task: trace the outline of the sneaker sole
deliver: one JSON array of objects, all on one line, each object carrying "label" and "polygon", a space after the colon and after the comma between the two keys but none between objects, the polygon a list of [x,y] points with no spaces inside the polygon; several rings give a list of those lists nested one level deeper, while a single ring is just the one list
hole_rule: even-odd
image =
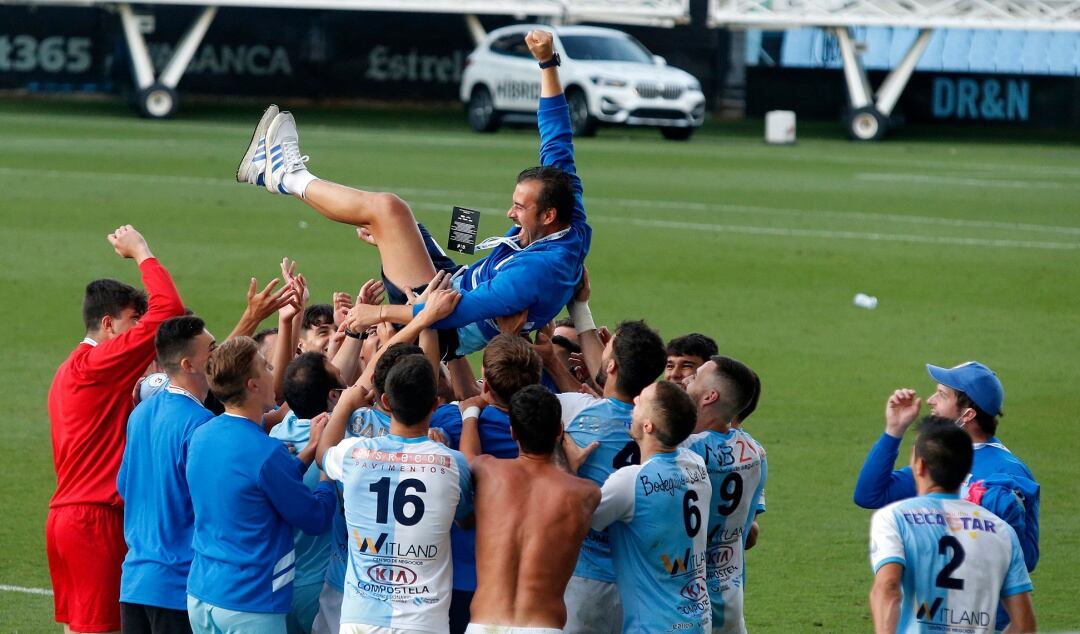
[{"label": "sneaker sole", "polygon": [[265,136],[270,124],[280,111],[277,105],[271,104],[264,112],[258,124],[254,130],[247,150],[237,169],[236,176],[237,182],[247,184],[247,175],[250,169],[252,160],[258,145],[258,141]]},{"label": "sneaker sole", "polygon": [[278,131],[281,125],[286,119],[285,115],[291,115],[290,111],[281,111],[270,123],[266,131],[266,150],[267,158],[264,182],[266,189],[270,192],[276,194],[282,194],[283,192],[279,190],[277,186],[272,184],[271,178],[273,159],[271,155],[271,138],[276,137]]}]

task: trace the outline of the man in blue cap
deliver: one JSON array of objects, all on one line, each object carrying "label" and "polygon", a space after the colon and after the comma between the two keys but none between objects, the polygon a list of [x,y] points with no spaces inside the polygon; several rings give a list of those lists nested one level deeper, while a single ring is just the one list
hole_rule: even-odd
[{"label": "man in blue cap", "polygon": [[[960,488],[961,497],[984,507],[1010,524],[1016,532],[1022,548],[1027,569],[1033,572],[1038,561],[1039,510],[1040,488],[1027,466],[995,436],[1004,399],[1004,389],[996,374],[982,363],[970,361],[951,368],[927,364],[928,373],[937,383],[935,391],[927,400],[932,415],[951,419],[972,438],[974,455],[970,473]],[[909,466],[893,471],[904,433],[919,416],[922,400],[912,388],[897,389],[888,399],[885,410],[885,430],[869,453],[859,474],[854,493],[854,502],[862,508],[875,509],[916,495],[915,481]],[[999,609],[998,624],[1007,623],[1007,616]]]}]

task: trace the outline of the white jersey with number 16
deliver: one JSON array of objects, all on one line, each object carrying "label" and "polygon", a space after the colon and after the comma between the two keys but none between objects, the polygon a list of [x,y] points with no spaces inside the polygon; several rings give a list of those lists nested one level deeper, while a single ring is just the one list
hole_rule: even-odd
[{"label": "white jersey with number 16", "polygon": [[452,588],[452,568],[449,531],[453,522],[472,514],[472,478],[463,454],[423,437],[412,438],[390,435],[377,438],[348,438],[326,453],[324,469],[328,476],[343,483],[349,554],[341,614],[341,624],[360,624],[436,633],[447,631],[449,620],[449,599]]}]

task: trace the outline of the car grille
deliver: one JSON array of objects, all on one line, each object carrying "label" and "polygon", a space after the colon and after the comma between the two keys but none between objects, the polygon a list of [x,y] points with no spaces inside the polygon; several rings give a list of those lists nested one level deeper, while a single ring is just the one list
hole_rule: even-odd
[{"label": "car grille", "polygon": [[687,120],[687,115],[683,111],[657,108],[640,108],[630,112],[628,116],[637,118],[650,119],[679,120]]},{"label": "car grille", "polygon": [[686,87],[679,84],[665,84],[654,81],[644,81],[636,83],[636,90],[642,98],[661,98],[669,100],[677,99],[681,97]]}]

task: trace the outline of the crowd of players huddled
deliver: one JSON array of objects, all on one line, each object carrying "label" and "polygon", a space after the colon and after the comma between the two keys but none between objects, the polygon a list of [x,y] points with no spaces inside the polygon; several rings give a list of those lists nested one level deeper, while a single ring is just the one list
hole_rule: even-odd
[{"label": "crowd of players huddled", "polygon": [[[282,262],[283,278],[259,291],[252,279],[246,309],[228,338],[219,345],[203,320],[185,309],[167,273],[135,230],[125,226],[110,237],[119,253],[138,260],[149,295],[110,279],[90,283],[83,306],[88,336],[59,371],[50,399],[59,481],[50,516],[49,555],[56,583],[57,617],[90,613],[91,621],[65,620],[74,632],[115,630],[119,614],[125,632],[443,632],[554,631],[577,632],[743,631],[744,553],[756,543],[767,471],[765,449],[742,428],[761,396],[761,382],[752,368],[720,353],[711,337],[694,333],[667,342],[642,320],[581,331],[567,318],[550,324],[531,339],[519,334],[524,316],[508,316],[483,351],[480,379],[465,358],[442,362],[437,335],[427,327],[452,310],[456,294],[435,282],[412,300],[425,308],[402,329],[381,323],[354,332],[354,304],[382,305],[383,283],[371,279],[357,294],[335,293],[331,304],[314,303],[294,263]],[[978,363],[930,370],[938,385],[908,469],[893,472],[900,437],[920,412],[915,392],[899,389],[887,402],[885,431],[859,475],[855,501],[873,509],[903,499],[874,515],[871,555],[876,575],[871,600],[878,629],[991,627],[1011,616],[1021,632],[1033,628],[1027,571],[1037,560],[1038,488],[1024,466],[996,440],[987,409],[1000,408],[1003,395],[993,373]],[[65,428],[63,416],[87,407],[128,411],[109,428]],[[920,575],[944,592],[937,603],[920,592]],[[85,547],[76,552],[67,528],[79,525]],[[278,327],[254,331],[276,312]]]},{"label": "crowd of players huddled", "polygon": [[[57,483],[45,530],[58,621],[77,632],[322,633],[743,633],[747,551],[757,543],[767,475],[766,451],[744,428],[763,392],[758,374],[699,333],[664,341],[645,321],[624,321],[609,330],[594,324],[585,259],[592,241],[574,161],[569,111],[550,32],[530,31],[525,41],[541,68],[540,166],[519,173],[506,235],[481,242],[489,256],[459,267],[439,247],[400,198],[323,181],[307,171],[292,114],[267,107],[236,174],[239,182],[297,198],[328,219],[356,226],[361,238],[379,248],[382,271],[354,296],[338,291],[330,304],[315,303],[293,262],[281,262],[281,277],[261,289],[252,277],[243,314],[219,345],[204,320],[186,310],[171,278],[138,232],[125,225],[107,237],[118,254],[137,261],[147,293],[111,279],[88,284],[82,310],[87,335],[58,370],[48,395]],[[989,367],[972,362],[951,368],[927,366],[936,386],[907,467],[894,471],[902,436],[920,414],[922,403],[913,389],[899,389],[887,399],[885,429],[858,475],[855,502],[878,510],[871,523],[872,611],[875,631],[975,632],[1035,630],[1028,573],[1038,562],[1039,487],[1029,469],[995,437],[1005,391]],[[478,379],[466,355],[482,355]],[[278,328],[255,332],[276,312]],[[808,547],[768,542],[770,548]]]}]

